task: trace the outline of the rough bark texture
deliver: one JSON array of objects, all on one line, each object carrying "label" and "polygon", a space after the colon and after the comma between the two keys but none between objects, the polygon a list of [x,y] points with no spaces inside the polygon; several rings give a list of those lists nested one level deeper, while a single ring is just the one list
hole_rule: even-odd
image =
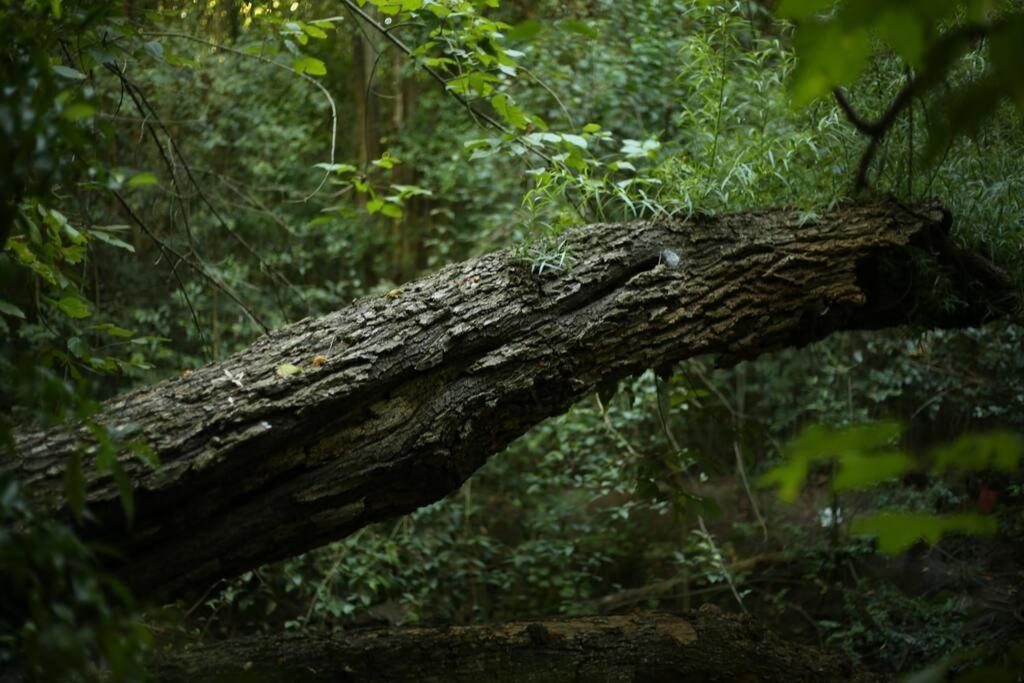
[{"label": "rough bark texture", "polygon": [[[101,420],[116,430],[131,427],[157,451],[163,464],[156,471],[131,458],[124,463],[137,489],[134,528],[125,530],[115,481],[87,466],[87,498],[96,522],[82,532],[117,548],[123,559],[112,567],[139,593],[159,598],[207,588],[214,580],[321,545],[372,522],[408,512],[451,493],[492,455],[542,419],[557,414],[608,381],[700,354],[717,353],[730,362],[782,346],[805,344],[837,330],[916,322],[944,326],[977,323],[990,313],[983,303],[998,297],[999,276],[948,248],[948,215],[932,204],[912,209],[883,202],[842,208],[811,220],[791,210],[762,211],[685,221],[589,226],[568,235],[572,270],[537,274],[505,251],[448,267],[387,295],[361,300],[325,317],[304,320],[260,338],[250,348],[214,365],[107,402]],[[61,493],[61,465],[84,433],[49,431],[18,436],[19,460],[0,464],[0,471],[12,471],[40,495]],[[947,270],[962,306],[952,312],[928,303],[938,272]],[[285,377],[276,371],[287,363],[303,370]]]},{"label": "rough bark texture", "polygon": [[868,681],[872,678],[854,672],[843,658],[781,641],[747,621],[704,610],[686,617],[663,615],[623,616],[438,629],[415,628],[332,636],[295,634],[242,639],[179,649],[158,659],[151,670],[156,683],[248,682],[282,683],[410,681],[425,682],[607,683],[630,682],[772,682]]}]

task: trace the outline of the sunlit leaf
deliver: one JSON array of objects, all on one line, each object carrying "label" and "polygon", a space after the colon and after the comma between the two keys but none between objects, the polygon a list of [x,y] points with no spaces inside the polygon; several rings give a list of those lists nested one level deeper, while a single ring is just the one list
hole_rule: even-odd
[{"label": "sunlit leaf", "polygon": [[143,187],[155,185],[159,182],[158,177],[154,174],[150,172],[143,172],[135,175],[127,181],[126,186],[132,188]]},{"label": "sunlit leaf", "polygon": [[301,74],[306,74],[314,76],[321,76],[327,74],[326,66],[323,61],[306,55],[302,55],[293,59],[292,67],[295,71]]},{"label": "sunlit leaf", "polygon": [[936,515],[921,513],[897,512],[886,512],[854,519],[851,529],[854,533],[877,536],[879,551],[886,554],[897,554],[921,541],[934,545],[945,535],[951,534],[992,535],[997,532],[997,522],[994,517],[972,514]]},{"label": "sunlit leaf", "polygon": [[975,471],[993,469],[1011,473],[1018,470],[1024,451],[1024,435],[1002,430],[980,433],[963,435],[951,444],[934,448],[931,453],[936,471],[941,473],[951,469],[971,470]]},{"label": "sunlit leaf", "polygon": [[281,377],[288,377],[302,372],[301,368],[293,364],[282,364],[276,368],[276,374]]},{"label": "sunlit leaf", "polygon": [[847,453],[839,457],[839,469],[834,479],[834,488],[839,491],[864,489],[882,483],[898,479],[912,470],[915,463],[910,457],[903,453],[893,452],[865,455],[858,453]]}]

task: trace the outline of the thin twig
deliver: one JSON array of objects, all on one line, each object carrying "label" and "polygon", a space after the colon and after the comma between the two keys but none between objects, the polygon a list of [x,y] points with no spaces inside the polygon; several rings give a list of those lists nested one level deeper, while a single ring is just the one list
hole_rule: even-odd
[{"label": "thin twig", "polygon": [[736,457],[737,469],[756,518],[763,531],[763,540],[767,543],[769,535],[767,525],[760,511],[755,498],[750,487],[746,473],[741,452],[738,441],[734,441],[734,449]]},{"label": "thin twig", "polygon": [[725,564],[721,554],[714,541],[713,537],[707,529],[703,517],[700,515],[697,516],[699,526],[704,537],[711,547],[715,563],[728,584],[731,592],[743,612],[748,616],[750,615],[736,587],[730,570]]},{"label": "thin twig", "polygon": [[[199,336],[206,360],[211,362],[214,351],[201,325],[196,311],[193,305],[182,280],[177,271],[179,262],[171,264],[171,272],[177,283],[180,291],[192,318],[195,327]],[[162,245],[159,245],[162,255],[168,256]]]},{"label": "thin twig", "polygon": [[[330,153],[330,164],[334,164],[335,160],[337,141],[337,110],[335,102],[326,87],[314,78],[287,65],[259,54],[250,54],[237,49],[213,42],[188,34],[173,32],[143,32],[147,36],[168,37],[192,41],[201,44],[245,58],[249,58],[269,64],[298,76],[315,86],[323,95],[330,106],[332,117]],[[331,171],[326,171],[317,188],[311,193],[297,202],[306,202],[316,195],[323,187],[330,175]]]},{"label": "thin twig", "polygon": [[[193,174],[191,166],[173,137],[167,129],[162,119],[139,86],[131,81],[121,72],[117,72],[123,83],[128,87],[130,95],[138,107],[140,99],[148,110],[146,126],[153,130],[152,124],[147,121],[151,115],[166,137],[174,154],[180,161],[185,172],[197,195],[206,206],[224,230],[238,243],[256,259],[261,269],[267,271],[272,276],[295,293],[299,300],[305,302],[304,294],[281,272],[267,263],[259,252],[244,239],[241,234],[231,228],[209,198]],[[195,246],[184,205],[179,199],[183,219],[193,252],[200,257]],[[173,167],[154,132],[153,137],[161,151],[172,177],[175,186],[179,188]]]},{"label": "thin twig", "polygon": [[552,96],[562,111],[567,121],[574,130],[576,127],[576,123],[573,116],[556,91],[551,88],[547,83],[538,77],[528,68],[520,64],[515,67],[524,72],[533,80]]},{"label": "thin twig", "polygon": [[[861,156],[854,188],[858,192],[868,187],[868,172],[880,145],[904,109],[910,106],[917,95],[928,86],[934,84],[936,74],[925,72],[915,77],[908,72],[907,81],[891,102],[883,114],[875,121],[869,121],[855,111],[842,89],[837,87],[833,91],[834,98],[849,122],[860,132],[868,137],[869,141]],[[970,24],[949,32],[935,43],[924,60],[926,65],[941,60],[943,55],[951,53],[957,44],[963,42],[969,43],[980,40],[987,36],[998,24],[988,24],[984,25]]]},{"label": "thin twig", "polygon": [[269,333],[269,329],[249,306],[229,287],[199,265],[190,260],[158,238],[146,224],[140,219],[120,193],[115,190],[111,192],[131,218],[148,237],[164,251],[171,254],[180,261],[185,263],[219,290],[223,292],[237,304],[265,333]]}]

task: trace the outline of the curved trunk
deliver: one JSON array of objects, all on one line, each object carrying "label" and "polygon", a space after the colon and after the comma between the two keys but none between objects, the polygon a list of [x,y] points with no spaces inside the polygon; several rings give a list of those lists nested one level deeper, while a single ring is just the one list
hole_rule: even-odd
[{"label": "curved trunk", "polygon": [[[196,371],[110,400],[100,418],[114,430],[132,429],[159,454],[162,465],[154,470],[129,457],[123,463],[136,488],[134,527],[126,530],[113,478],[87,466],[87,502],[96,521],[82,532],[117,548],[124,559],[112,567],[138,592],[160,597],[208,587],[214,580],[333,541],[367,524],[413,510],[455,491],[486,459],[541,420],[560,413],[598,387],[640,371],[701,354],[719,354],[726,363],[784,346],[805,344],[837,330],[919,322],[934,326],[973,324],[985,318],[999,295],[1000,274],[948,247],[948,215],[932,204],[911,208],[884,202],[842,208],[811,220],[792,210],[760,211],[683,221],[590,226],[569,232],[565,244],[572,269],[537,271],[505,251],[451,266],[383,296],[361,300],[324,317],[304,320],[260,338],[247,350]],[[1,464],[39,494],[60,498],[62,464],[86,435],[83,430],[52,430],[18,435],[19,460]],[[963,306],[952,312],[930,303],[937,272],[947,273]]]}]

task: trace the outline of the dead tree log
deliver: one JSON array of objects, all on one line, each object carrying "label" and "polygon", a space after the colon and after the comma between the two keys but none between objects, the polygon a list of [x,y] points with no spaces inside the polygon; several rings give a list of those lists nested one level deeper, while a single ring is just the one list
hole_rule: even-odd
[{"label": "dead tree log", "polygon": [[[141,594],[157,598],[208,587],[214,580],[336,540],[369,523],[411,511],[455,491],[487,458],[543,419],[556,415],[605,383],[700,354],[720,354],[726,362],[819,339],[836,330],[872,328],[914,322],[935,326],[960,326],[984,321],[1003,294],[1000,273],[948,246],[949,215],[933,204],[910,208],[886,201],[845,207],[811,218],[788,209],[628,225],[597,225],[572,231],[565,242],[572,268],[538,273],[506,251],[457,264],[382,296],[361,300],[324,317],[304,320],[260,338],[250,348],[214,365],[108,401],[100,419],[114,430],[132,429],[155,449],[163,463],[156,471],[129,457],[123,462],[136,488],[136,523],[127,530],[112,477],[88,468],[87,499],[94,520],[82,532],[121,551],[112,568]],[[18,459],[0,465],[39,494],[60,501],[62,462],[88,435],[82,429],[23,433],[17,437]],[[960,304],[951,310],[931,294],[937,277],[945,277]]]},{"label": "dead tree log", "polygon": [[593,683],[698,681],[707,683],[743,681],[766,682],[871,681],[870,675],[855,673],[843,657],[785,642],[742,618],[727,617],[709,609],[684,617],[665,615],[621,616],[428,629],[412,628],[335,635],[311,634],[270,635],[178,648],[156,659],[150,671],[156,683],[194,683],[230,681],[261,683],[291,683],[404,681],[453,683],[486,681],[579,682]]}]

